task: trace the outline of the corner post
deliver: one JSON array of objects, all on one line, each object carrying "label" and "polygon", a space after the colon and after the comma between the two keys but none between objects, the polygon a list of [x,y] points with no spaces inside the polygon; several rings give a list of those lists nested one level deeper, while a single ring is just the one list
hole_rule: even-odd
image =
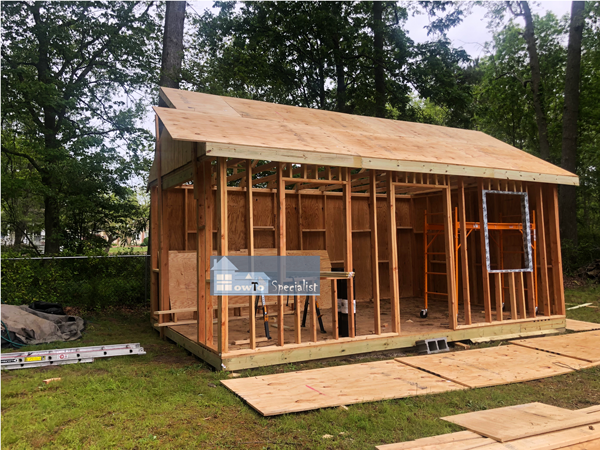
[{"label": "corner post", "polygon": [[446,185],[442,192],[443,196],[444,227],[445,257],[446,265],[447,283],[449,310],[449,322],[451,329],[457,330],[457,317],[458,309],[456,283],[456,270],[453,234],[453,227],[450,184],[448,176],[445,176]]},{"label": "corner post", "polygon": [[[228,235],[227,178],[227,163],[225,157],[219,157],[217,169],[217,212],[219,236],[218,244],[219,256],[223,257],[228,255]],[[228,349],[228,296],[224,295],[218,297],[219,334],[218,349],[219,354],[227,353]]]},{"label": "corner post", "polygon": [[[349,272],[353,271],[352,226],[351,201],[351,184],[350,169],[344,167],[343,171],[345,184],[343,184],[343,193],[345,220],[345,241],[344,264],[344,271]],[[348,333],[351,338],[355,337],[355,333],[354,294],[353,277],[349,277],[347,281],[348,313]]]},{"label": "corner post", "polygon": [[393,183],[393,172],[389,171],[387,174],[386,184],[387,198],[387,205],[388,207],[387,216],[389,239],[389,266],[390,288],[390,300],[392,319],[392,331],[396,333],[400,333],[399,283],[397,244],[397,231],[396,218],[395,195],[395,187]]}]

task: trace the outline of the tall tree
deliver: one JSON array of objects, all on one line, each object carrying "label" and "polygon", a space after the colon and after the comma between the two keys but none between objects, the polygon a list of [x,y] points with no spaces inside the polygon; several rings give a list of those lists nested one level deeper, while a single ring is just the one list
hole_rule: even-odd
[{"label": "tall tree", "polygon": [[527,45],[527,49],[529,56],[529,62],[531,73],[531,88],[533,95],[533,101],[538,132],[540,153],[541,159],[550,160],[550,146],[548,138],[548,127],[545,107],[544,105],[543,86],[534,25],[533,17],[529,5],[527,1],[505,3],[513,14],[518,17],[523,17],[525,22],[525,29],[523,35]]},{"label": "tall tree", "polygon": [[39,173],[43,194],[47,253],[58,253],[65,233],[61,218],[66,193],[78,193],[64,174],[69,171],[77,172],[79,167],[93,170],[94,175],[103,180],[103,191],[96,194],[103,195],[148,167],[143,157],[149,135],[136,121],[144,112],[144,88],[156,74],[156,28],[151,3],[127,2],[6,2],[2,6],[2,130],[28,142],[26,147],[18,148],[3,140],[2,153],[25,159]]},{"label": "tall tree", "polygon": [[[569,34],[565,81],[562,139],[562,155],[561,164],[563,168],[574,173],[577,169],[577,150],[578,120],[580,89],[581,52],[584,23],[584,15],[585,3],[581,1],[573,1],[572,5]],[[563,239],[568,239],[576,246],[578,241],[577,236],[577,188],[573,186],[561,186],[559,204],[560,205],[561,233]]]},{"label": "tall tree", "polygon": [[[161,71],[159,85],[161,86],[178,89],[180,85],[184,46],[183,42],[186,5],[186,1],[167,1],[166,6],[163,41]],[[168,106],[161,97],[159,100],[159,106],[164,107]]]},{"label": "tall tree", "polygon": [[386,117],[386,93],[384,60],[385,56],[384,47],[384,38],[385,26],[383,20],[383,12],[386,5],[381,1],[372,1],[372,21],[371,26],[373,34],[373,56],[374,74],[375,96],[375,117]]}]

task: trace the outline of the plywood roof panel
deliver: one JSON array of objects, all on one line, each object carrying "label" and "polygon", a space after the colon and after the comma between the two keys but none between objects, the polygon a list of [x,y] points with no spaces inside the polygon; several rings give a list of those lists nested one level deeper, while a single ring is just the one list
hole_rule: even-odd
[{"label": "plywood roof panel", "polygon": [[[392,168],[394,163],[417,163],[417,171],[452,174],[458,173],[457,168],[469,168],[467,175],[574,184],[578,184],[577,177],[569,172],[478,131],[460,129],[347,114],[283,105],[162,88],[161,95],[171,108],[154,108],[174,140],[201,142],[259,149],[262,155],[275,161],[282,152],[301,152],[304,158],[328,156],[348,157],[340,165],[386,169]],[[213,149],[214,156],[225,156],[227,152]],[[448,171],[444,165],[454,166]]]}]

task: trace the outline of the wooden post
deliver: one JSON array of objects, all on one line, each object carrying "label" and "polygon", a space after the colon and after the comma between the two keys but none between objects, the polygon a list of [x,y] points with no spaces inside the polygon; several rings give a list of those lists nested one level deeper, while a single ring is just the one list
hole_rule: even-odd
[{"label": "wooden post", "polygon": [[389,233],[389,267],[390,289],[390,300],[392,320],[392,332],[400,333],[399,287],[398,270],[397,247],[397,232],[396,219],[395,196],[395,190],[393,182],[393,172],[388,171],[386,180],[387,202],[388,209],[387,214],[387,218]]},{"label": "wooden post", "polygon": [[198,162],[198,158],[197,143],[194,143],[194,195],[196,203],[196,212],[197,222],[196,233],[197,243],[196,247],[197,279],[197,318],[198,322],[197,329],[197,340],[201,343],[205,343],[206,337],[206,288],[206,254],[205,237],[204,233],[206,232],[204,203],[206,198],[205,185],[203,181],[203,163]]},{"label": "wooden post", "polygon": [[[161,144],[159,132],[159,119],[156,115],[156,133],[157,139],[156,143],[157,159],[158,183],[158,237],[159,251],[158,255],[159,271],[159,288],[160,292],[159,299],[159,309],[162,311],[169,309],[169,281],[168,272],[169,268],[168,251],[168,238],[164,221],[165,210],[163,189],[162,182],[162,157]],[[160,338],[165,339],[165,332],[164,327],[160,327]],[[165,315],[160,314],[159,317],[159,324],[164,322]]]},{"label": "wooden post", "polygon": [[[277,228],[277,244],[278,254],[280,257],[286,255],[286,223],[285,192],[285,184],[283,180],[283,163],[278,163],[277,170],[277,217],[278,221]],[[278,345],[283,347],[284,343],[284,295],[277,296],[278,306]],[[280,276],[284,276],[280,269]],[[283,283],[285,279],[281,279],[280,282]]]},{"label": "wooden post", "polygon": [[506,274],[506,276],[508,279],[508,294],[510,304],[511,312],[511,320],[515,320],[518,319],[517,300],[516,286],[517,284],[515,278],[516,273],[511,272]]},{"label": "wooden post", "polygon": [[448,181],[445,188],[442,192],[442,196],[444,224],[445,232],[444,231],[445,252],[447,287],[448,294],[449,322],[450,328],[454,330],[457,328],[457,305],[458,307],[456,284],[456,271],[453,235],[453,226],[450,183]]},{"label": "wooden post", "polygon": [[332,333],[335,340],[339,339],[338,316],[338,311],[337,298],[338,300],[337,291],[337,281],[338,280],[335,279],[331,280],[332,285],[331,288],[331,293],[332,309],[331,307],[332,315]]},{"label": "wooden post", "polygon": [[472,324],[470,302],[470,286],[468,261],[467,242],[466,214],[464,182],[462,177],[458,177],[458,186],[457,193],[460,228],[460,245],[461,255],[462,281],[465,323],[467,325]]},{"label": "wooden post", "polygon": [[496,321],[503,321],[502,298],[502,293],[503,289],[502,284],[502,273],[494,273],[495,300],[496,310]]},{"label": "wooden post", "polygon": [[527,317],[526,310],[526,303],[524,285],[524,281],[523,272],[515,273],[516,292],[517,298],[517,309],[519,314],[519,318],[523,319]]},{"label": "wooden post", "polygon": [[[205,252],[205,280],[210,278],[210,258],[213,253],[213,221],[214,201],[212,185],[212,166],[210,162],[204,162],[204,175],[203,180],[205,197],[204,206],[205,228],[204,242]],[[208,347],[213,347],[214,343],[213,338],[214,331],[213,330],[213,298],[210,294],[210,284],[205,282],[205,330],[205,342]]]},{"label": "wooden post", "polygon": [[557,315],[565,315],[565,303],[563,281],[562,259],[561,252],[561,246],[559,224],[558,199],[558,189],[556,185],[547,185],[545,188],[548,201],[548,209],[547,213],[549,218],[549,224],[548,237],[550,242],[551,252],[552,274],[554,290],[554,310]]},{"label": "wooden post", "polygon": [[157,203],[158,199],[158,189],[156,186],[151,188],[151,212],[150,216],[151,220],[150,227],[150,241],[151,263],[151,269],[150,273],[151,277],[151,309],[152,317],[156,317],[158,320],[158,315],[154,316],[156,311],[160,310],[159,303],[158,280],[159,276],[157,272],[159,270],[158,259],[159,245],[158,232],[158,207]]},{"label": "wooden post", "polygon": [[538,247],[540,259],[541,300],[538,304],[541,304],[544,316],[548,316],[552,314],[549,293],[548,264],[546,242],[545,220],[543,200],[543,193],[541,184],[535,185],[536,199],[536,209],[535,207],[537,223],[536,222],[538,241],[535,247]]},{"label": "wooden post", "polygon": [[379,267],[377,221],[376,189],[377,189],[376,171],[372,168],[370,171],[370,218],[371,240],[371,259],[372,281],[372,294],[374,305],[374,331],[377,335],[381,334],[380,288],[379,283]]},{"label": "wooden post", "polygon": [[[353,271],[352,235],[351,195],[351,187],[350,170],[344,167],[343,171],[345,184],[343,186],[343,192],[345,219],[345,241],[344,264],[344,271],[349,272]],[[354,306],[354,301],[353,276],[347,279],[348,307],[348,325],[349,337],[355,337]],[[342,171],[340,167],[340,175]]]},{"label": "wooden post", "polygon": [[[217,164],[217,208],[218,228],[219,232],[218,237],[218,255],[222,257],[228,255],[228,216],[227,193],[227,163],[225,157],[219,157]],[[218,297],[218,317],[219,329],[218,352],[220,354],[228,352],[228,296],[224,295]]]},{"label": "wooden post", "polygon": [[[189,250],[188,219],[188,189],[183,189],[184,199],[184,218],[183,222],[184,244],[184,250]],[[194,172],[196,168],[196,163],[194,163]],[[194,143],[194,148],[196,148],[197,143]],[[197,150],[195,150],[193,154],[197,154]],[[195,177],[195,171],[194,174]]]},{"label": "wooden post", "polygon": [[[248,159],[246,162],[246,219],[247,239],[248,257],[254,257],[254,232],[253,209],[253,201],[252,166],[252,160]],[[251,349],[256,349],[256,319],[254,305],[254,297],[252,294],[249,298],[249,307],[250,335],[249,340]],[[253,267],[249,270],[253,272]]]},{"label": "wooden post", "polygon": [[485,235],[483,227],[484,220],[483,203],[483,180],[478,178],[478,200],[479,212],[480,228],[481,256],[482,278],[482,285],[484,304],[485,318],[486,322],[492,322],[491,305],[490,280],[486,262],[486,254]]}]

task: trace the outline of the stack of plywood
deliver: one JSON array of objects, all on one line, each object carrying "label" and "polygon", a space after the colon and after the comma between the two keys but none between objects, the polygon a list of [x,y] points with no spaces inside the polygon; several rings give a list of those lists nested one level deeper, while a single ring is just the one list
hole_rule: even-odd
[{"label": "stack of plywood", "polygon": [[441,418],[459,425],[469,430],[407,442],[377,446],[378,450],[405,450],[409,449],[464,450],[470,449],[487,450],[542,450],[562,449],[579,450],[600,448],[600,405],[576,411],[556,407],[539,403],[527,404],[474,412]]}]

